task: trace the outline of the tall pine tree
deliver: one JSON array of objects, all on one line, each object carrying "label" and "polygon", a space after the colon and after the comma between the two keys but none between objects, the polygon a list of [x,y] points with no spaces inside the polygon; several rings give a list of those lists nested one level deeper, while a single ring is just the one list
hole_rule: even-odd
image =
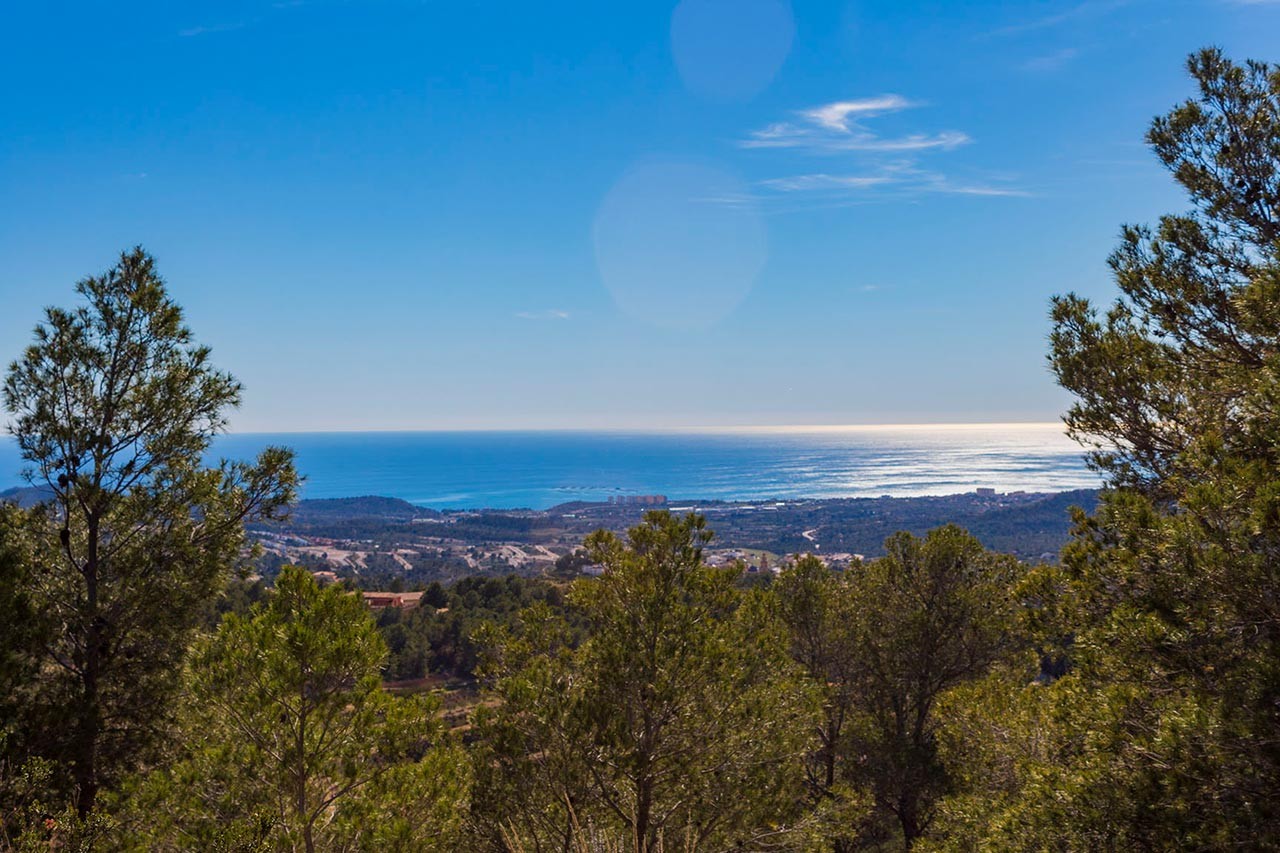
[{"label": "tall pine tree", "polygon": [[1110,485],[1094,518],[1083,518],[1059,568],[1042,568],[1024,589],[1032,623],[1047,644],[1058,644],[1072,663],[1067,675],[1044,687],[1010,686],[973,697],[989,712],[957,714],[970,746],[955,744],[982,764],[989,791],[965,805],[964,832],[1008,849],[1268,849],[1280,846],[1280,545],[1280,68],[1260,63],[1237,64],[1207,49],[1188,61],[1200,95],[1153,122],[1147,141],[1191,198],[1190,212],[1163,217],[1155,228],[1127,227],[1111,262],[1121,296],[1104,313],[1074,294],[1054,300],[1051,362],[1061,384],[1078,398],[1065,420]]},{"label": "tall pine tree", "polygon": [[212,438],[224,427],[226,412],[240,402],[240,384],[210,365],[210,349],[197,345],[155,270],[154,260],[140,248],[123,254],[115,268],[76,285],[84,304],[70,310],[50,308],[26,351],[9,369],[2,393],[31,482],[51,495],[32,523],[39,571],[29,573],[28,598],[49,630],[41,665],[10,744],[53,762],[81,818],[92,812],[100,789],[152,756],[191,630],[203,604],[214,595],[242,554],[244,521],[275,516],[293,499],[296,481],[290,452],[276,448],[264,451],[255,464],[225,462],[210,469],[203,460]]}]

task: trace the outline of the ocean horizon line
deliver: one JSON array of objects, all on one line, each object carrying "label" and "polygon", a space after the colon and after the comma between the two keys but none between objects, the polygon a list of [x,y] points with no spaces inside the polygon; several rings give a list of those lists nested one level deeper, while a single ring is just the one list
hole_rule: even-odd
[{"label": "ocean horizon line", "polygon": [[[328,431],[229,433],[216,437],[207,456],[211,465],[219,458],[250,459],[271,444],[294,449],[298,471],[307,478],[301,494],[308,498],[390,496],[431,508],[545,508],[564,502],[568,494],[594,501],[621,494],[658,494],[698,500],[725,500],[940,495],[961,494],[979,487],[1008,491],[1061,491],[1097,484],[1098,476],[1086,469],[1084,449],[1070,439],[1061,423],[958,423],[895,424],[755,426],[666,429]],[[21,482],[21,463],[15,442],[0,442],[0,485]]]},{"label": "ocean horizon line", "polygon": [[385,427],[342,429],[272,429],[230,430],[219,434],[231,436],[298,435],[346,435],[379,434],[396,435],[480,433],[493,434],[568,433],[669,434],[716,434],[773,433],[814,434],[847,432],[953,430],[980,430],[1057,429],[1066,432],[1066,425],[1060,421],[1007,421],[973,422],[956,422],[813,424],[664,426],[568,426],[552,427],[540,426],[518,427],[417,427],[411,428]]}]

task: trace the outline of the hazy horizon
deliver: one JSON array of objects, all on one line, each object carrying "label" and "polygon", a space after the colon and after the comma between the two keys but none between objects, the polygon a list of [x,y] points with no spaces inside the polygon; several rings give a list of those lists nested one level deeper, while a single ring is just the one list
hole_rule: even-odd
[{"label": "hazy horizon", "polygon": [[[1010,431],[1027,430],[1052,430],[1066,435],[1066,424],[1061,419],[1054,421],[942,421],[907,423],[820,423],[798,424],[693,424],[667,423],[659,425],[623,424],[609,426],[573,425],[550,426],[522,425],[493,426],[463,425],[443,427],[423,426],[337,429],[315,428],[286,428],[261,430],[227,429],[217,434],[229,436],[347,435],[372,434],[495,433],[583,433],[655,434],[792,435],[873,432],[952,431],[997,429]],[[8,425],[0,425],[0,442],[15,442]]]},{"label": "hazy horizon", "polygon": [[873,431],[951,430],[998,428],[1016,430],[1022,428],[1057,428],[1065,431],[1065,425],[1060,421],[939,421],[910,423],[780,424],[721,424],[584,426],[535,426],[515,425],[499,427],[472,426],[440,427],[396,427],[349,429],[315,429],[227,430],[225,435],[278,435],[301,434],[484,432],[633,432],[651,433],[676,432],[701,433],[810,433]]},{"label": "hazy horizon", "polygon": [[[1053,492],[1097,486],[1100,479],[1084,465],[1083,450],[1065,435],[1060,424],[872,425],[743,429],[404,431],[230,433],[216,439],[207,456],[249,460],[269,444],[283,444],[295,450],[298,471],[306,477],[303,498],[342,498],[376,494],[434,508],[546,508],[571,500],[603,501],[620,494],[663,494],[675,499],[710,500],[803,499],[961,494],[986,486],[1000,491]],[[0,489],[14,480],[19,466],[15,445],[9,440],[0,443]]]}]

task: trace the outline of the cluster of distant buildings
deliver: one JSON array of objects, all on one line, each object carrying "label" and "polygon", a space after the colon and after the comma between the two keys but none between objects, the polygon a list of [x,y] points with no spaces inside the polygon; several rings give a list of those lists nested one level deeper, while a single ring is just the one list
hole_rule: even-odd
[{"label": "cluster of distant buildings", "polygon": [[[365,603],[371,610],[382,610],[387,608],[404,609],[412,609],[419,606],[424,593],[420,591],[390,592],[370,592],[361,592]],[[324,570],[311,571],[312,577],[322,586],[339,582],[339,577],[335,572]]]},{"label": "cluster of distant buildings", "polygon": [[623,506],[665,506],[668,502],[666,495],[619,495],[608,497],[608,503],[612,505]]},{"label": "cluster of distant buildings", "polygon": [[[790,565],[790,558],[785,558],[775,563],[771,563],[767,554],[739,549],[718,549],[704,552],[704,564],[713,567],[722,567],[740,563],[748,574],[778,574]],[[842,571],[861,562],[865,559],[864,555],[852,553],[828,553],[821,556],[822,561],[833,570]],[[581,569],[582,574],[588,576],[599,576],[605,573],[604,565],[590,564]]]},{"label": "cluster of distant buildings", "polygon": [[388,608],[405,609],[411,609],[419,606],[424,593],[420,591],[413,592],[363,592],[362,595],[367,606],[374,610],[380,610]]},{"label": "cluster of distant buildings", "polygon": [[[736,563],[744,564],[748,574],[771,573],[778,574],[790,565],[790,558],[784,558],[776,563],[771,563],[766,553],[752,552],[740,549],[720,549],[705,553],[704,557],[706,564],[715,567],[730,565]],[[843,570],[865,559],[863,554],[837,552],[821,554],[821,560],[832,570]]]}]

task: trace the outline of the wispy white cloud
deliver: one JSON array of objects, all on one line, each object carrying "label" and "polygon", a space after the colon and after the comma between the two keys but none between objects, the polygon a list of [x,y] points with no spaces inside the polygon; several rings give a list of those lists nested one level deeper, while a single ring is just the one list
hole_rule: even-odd
[{"label": "wispy white cloud", "polygon": [[179,31],[177,35],[184,38],[227,32],[255,26],[275,14],[288,14],[288,10],[298,9],[310,4],[310,0],[275,0],[268,7],[264,7],[263,13],[253,17],[217,24],[193,26]]},{"label": "wispy white cloud", "polygon": [[1022,63],[1022,70],[1036,72],[1047,72],[1056,70],[1068,64],[1078,56],[1080,51],[1076,48],[1069,47],[1046,54],[1034,57]]},{"label": "wispy white cloud", "polygon": [[1030,197],[1032,193],[1018,188],[985,184],[957,183],[940,176],[936,176],[940,179],[924,186],[926,190],[934,192],[962,195],[999,197]]},{"label": "wispy white cloud", "polygon": [[851,190],[866,189],[891,183],[894,179],[890,174],[870,175],[835,175],[824,173],[815,173],[763,180],[758,184],[767,189],[783,192],[789,192],[819,190]]},{"label": "wispy white cloud", "polygon": [[240,21],[221,24],[202,26],[196,26],[178,31],[178,35],[185,38],[217,33],[233,31],[246,27],[250,22],[246,21]]},{"label": "wispy white cloud", "polygon": [[872,152],[899,152],[935,149],[947,150],[971,142],[969,135],[958,131],[946,131],[938,133],[916,133],[895,137],[883,137],[864,127],[865,120],[919,106],[900,95],[888,94],[876,97],[834,102],[796,112],[796,120],[773,123],[750,132],[738,144],[745,148],[788,148],[819,152],[867,151]]},{"label": "wispy white cloud", "polygon": [[959,131],[882,136],[867,126],[870,119],[920,106],[901,95],[889,94],[875,97],[834,102],[795,112],[792,120],[768,125],[747,135],[739,144],[744,148],[769,150],[790,149],[801,155],[817,154],[852,161],[848,170],[801,171],[756,181],[748,196],[708,200],[721,204],[762,204],[774,212],[844,206],[938,194],[980,196],[1029,196],[1006,176],[983,180],[960,180],[933,169],[923,168],[919,163],[926,155],[949,151],[972,141],[968,135]]},{"label": "wispy white cloud", "polygon": [[571,316],[569,312],[558,309],[542,309],[544,310],[526,311],[517,312],[514,316],[520,319],[531,320],[568,320]]},{"label": "wispy white cloud", "polygon": [[862,116],[871,117],[888,112],[895,112],[915,105],[896,93],[877,97],[856,100],[840,101],[803,111],[801,114],[813,122],[834,131],[851,132],[850,121],[852,117]]},{"label": "wispy white cloud", "polygon": [[874,173],[839,175],[824,173],[801,174],[759,181],[758,185],[764,190],[776,194],[807,194],[826,198],[877,194],[883,198],[936,193],[943,194],[981,196],[1025,197],[1031,194],[1018,187],[999,182],[958,181],[937,172],[919,168],[913,161],[884,164]]},{"label": "wispy white cloud", "polygon": [[690,202],[700,204],[707,204],[725,207],[736,208],[744,210],[752,210],[757,209],[762,199],[760,194],[752,192],[738,192],[710,195],[702,195],[691,197]]},{"label": "wispy white cloud", "polygon": [[1081,19],[1108,14],[1130,4],[1133,0],[1086,0],[1053,13],[1004,26],[987,33],[988,37],[1012,36],[1052,28]]}]

